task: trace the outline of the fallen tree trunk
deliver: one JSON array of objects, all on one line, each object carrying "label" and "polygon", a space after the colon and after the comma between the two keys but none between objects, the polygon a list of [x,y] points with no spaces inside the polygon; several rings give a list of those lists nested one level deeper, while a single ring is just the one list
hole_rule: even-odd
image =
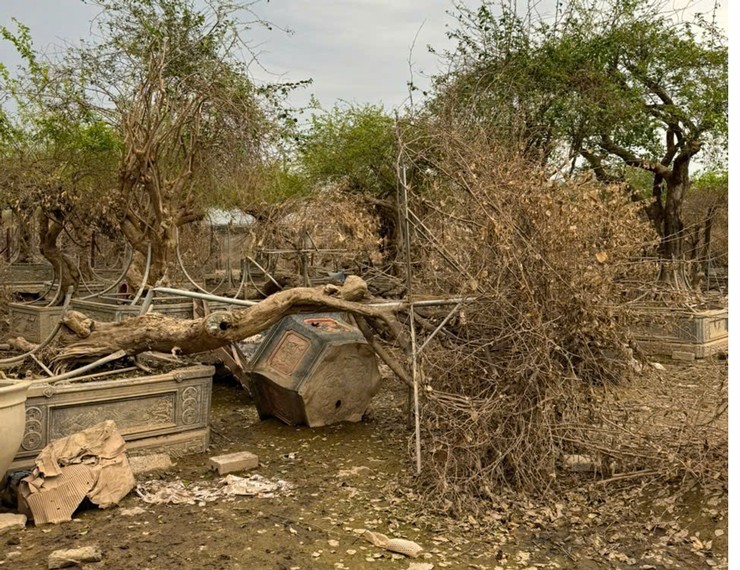
[{"label": "fallen tree trunk", "polygon": [[218,311],[200,319],[182,320],[158,314],[147,314],[115,323],[96,322],[75,311],[68,312],[63,319],[63,331],[46,356],[56,371],[65,368],[74,361],[94,359],[121,350],[131,356],[147,351],[187,354],[209,351],[262,332],[289,314],[312,311],[342,311],[363,317],[372,322],[381,321],[395,338],[403,338],[402,330],[391,309],[386,307],[373,307],[357,302],[367,295],[367,284],[359,277],[350,277],[341,288],[331,285],[314,288],[297,288],[277,293],[252,307],[230,311]]}]

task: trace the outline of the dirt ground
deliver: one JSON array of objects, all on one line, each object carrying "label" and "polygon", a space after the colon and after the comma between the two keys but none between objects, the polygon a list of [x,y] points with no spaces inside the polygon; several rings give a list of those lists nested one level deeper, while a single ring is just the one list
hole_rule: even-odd
[{"label": "dirt ground", "polygon": [[[483,516],[455,520],[428,511],[415,491],[409,458],[410,435],[403,411],[406,393],[395,380],[386,379],[365,420],[358,424],[344,424],[316,429],[286,426],[275,419],[260,421],[251,399],[239,385],[223,380],[214,383],[210,447],[206,453],[176,458],[174,469],[154,477],[190,485],[215,484],[219,477],[207,467],[209,456],[244,450],[255,452],[261,460],[256,472],[268,478],[286,480],[294,486],[288,494],[269,498],[235,497],[197,505],[150,505],[132,492],[115,509],[80,508],[72,522],[10,531],[0,536],[0,565],[14,569],[47,568],[47,557],[53,550],[98,545],[104,560],[87,568],[126,569],[353,569],[376,568],[429,568],[516,569],[553,568],[598,569],[672,569],[727,568],[727,488],[722,482],[693,487],[688,481],[671,487],[658,484],[598,486],[587,475],[573,485],[571,492],[539,505],[520,497],[504,497]],[[661,381],[669,393],[673,383],[702,389],[721,380],[727,366],[666,363]],[[361,537],[364,528],[415,541],[426,550],[416,561],[374,546]],[[125,517],[122,510],[140,506],[145,512]]]}]

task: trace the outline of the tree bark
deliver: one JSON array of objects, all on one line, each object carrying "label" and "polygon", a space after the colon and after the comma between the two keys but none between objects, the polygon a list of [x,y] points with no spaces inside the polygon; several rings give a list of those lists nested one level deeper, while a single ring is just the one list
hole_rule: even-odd
[{"label": "tree bark", "polygon": [[[58,245],[58,240],[59,236],[63,230],[63,225],[59,222],[55,220],[51,220],[44,212],[40,212],[38,220],[39,238],[39,249],[44,258],[52,264],[56,280],[60,283],[61,290],[66,292],[71,285],[77,290],[80,280],[80,274],[75,262],[62,252]],[[59,296],[59,304],[63,303],[63,296]]]}]

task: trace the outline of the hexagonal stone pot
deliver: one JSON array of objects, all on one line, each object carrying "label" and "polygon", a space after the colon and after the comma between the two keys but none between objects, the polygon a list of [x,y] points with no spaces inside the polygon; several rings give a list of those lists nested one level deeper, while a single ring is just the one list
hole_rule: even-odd
[{"label": "hexagonal stone pot", "polygon": [[261,419],[274,416],[291,425],[305,424],[311,427],[323,426],[343,421],[356,422],[361,420],[372,398],[379,390],[380,376],[375,355],[359,329],[336,313],[289,315],[271,328],[252,360],[251,374],[252,390]]}]

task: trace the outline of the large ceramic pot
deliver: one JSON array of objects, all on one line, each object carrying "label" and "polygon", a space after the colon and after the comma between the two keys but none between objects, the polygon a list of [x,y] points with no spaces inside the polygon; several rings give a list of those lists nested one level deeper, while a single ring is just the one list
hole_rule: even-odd
[{"label": "large ceramic pot", "polygon": [[31,385],[31,381],[17,381],[0,379],[0,478],[4,475],[14,458],[20,446],[25,431],[25,404],[28,390]]}]

